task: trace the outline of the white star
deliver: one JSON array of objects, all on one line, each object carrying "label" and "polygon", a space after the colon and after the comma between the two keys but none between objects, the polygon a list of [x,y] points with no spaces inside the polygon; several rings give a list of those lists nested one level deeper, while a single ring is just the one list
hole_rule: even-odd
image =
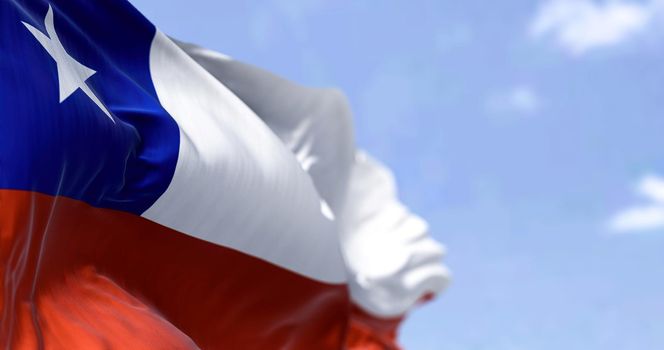
[{"label": "white star", "polygon": [[80,89],[104,112],[109,119],[115,123],[109,111],[87,85],[86,81],[97,72],[80,63],[67,53],[60,40],[55,29],[53,11],[50,5],[45,19],[46,35],[26,22],[22,22],[44,48],[52,57],[56,62],[59,81],[59,86],[60,104],[64,101],[77,90]]}]

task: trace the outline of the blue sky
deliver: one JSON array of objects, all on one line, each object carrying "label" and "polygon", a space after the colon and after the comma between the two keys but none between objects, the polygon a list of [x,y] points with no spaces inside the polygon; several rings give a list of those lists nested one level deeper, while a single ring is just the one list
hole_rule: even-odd
[{"label": "blue sky", "polygon": [[204,45],[309,85],[339,87],[347,93],[356,114],[358,143],[395,170],[403,201],[430,222],[433,235],[448,246],[447,262],[455,275],[451,288],[433,303],[413,313],[403,329],[402,340],[408,349],[574,350],[611,349],[647,350],[664,348],[664,120],[664,1],[518,0],[493,1],[479,0],[452,1],[442,0],[380,1],[354,0],[174,1],[135,0],[131,1],[167,34]]}]

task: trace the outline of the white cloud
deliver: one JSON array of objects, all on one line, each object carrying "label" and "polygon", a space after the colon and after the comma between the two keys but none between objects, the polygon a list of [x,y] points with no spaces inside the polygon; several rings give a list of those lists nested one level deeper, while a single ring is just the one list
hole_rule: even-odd
[{"label": "white cloud", "polygon": [[664,205],[664,178],[659,177],[654,175],[648,175],[643,178],[639,184],[638,189],[638,193],[660,204]]},{"label": "white cloud", "polygon": [[581,55],[593,49],[618,45],[633,38],[647,29],[655,17],[660,15],[662,8],[662,0],[651,0],[645,3],[620,0],[598,2],[593,0],[549,0],[541,6],[530,27],[530,35],[537,39],[552,37],[560,47],[573,55]]},{"label": "white cloud", "polygon": [[626,233],[644,231],[648,231],[660,229],[664,229],[664,178],[653,175],[648,175],[641,179],[635,191],[639,195],[650,200],[649,204],[627,208],[615,215],[609,222],[609,228],[616,233]]},{"label": "white cloud", "polygon": [[541,99],[535,90],[531,86],[525,85],[518,85],[506,91],[490,95],[487,101],[487,108],[490,112],[499,114],[510,113],[514,113],[530,115],[536,113],[540,108],[542,103]]}]

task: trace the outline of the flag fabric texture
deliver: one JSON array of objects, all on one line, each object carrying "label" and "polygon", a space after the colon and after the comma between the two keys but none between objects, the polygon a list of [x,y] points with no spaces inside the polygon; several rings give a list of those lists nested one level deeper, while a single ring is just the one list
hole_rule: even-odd
[{"label": "flag fabric texture", "polygon": [[167,38],[126,1],[40,0],[9,0],[0,2],[0,264],[0,345],[7,349],[342,349],[395,348],[396,325],[414,305],[442,290],[449,274],[440,263],[443,248],[428,237],[426,224],[397,202],[394,182],[388,170],[354,146],[350,112],[343,95],[335,90],[306,88],[211,51]]}]

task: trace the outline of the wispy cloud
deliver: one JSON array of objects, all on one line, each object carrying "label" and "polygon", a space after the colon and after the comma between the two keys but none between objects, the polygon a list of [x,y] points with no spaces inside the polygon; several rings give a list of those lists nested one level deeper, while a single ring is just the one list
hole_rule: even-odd
[{"label": "wispy cloud", "polygon": [[553,38],[560,47],[572,55],[581,55],[593,49],[618,45],[631,39],[643,32],[650,26],[654,18],[662,14],[662,0],[653,0],[643,3],[620,0],[598,2],[593,0],[549,0],[540,7],[530,27],[530,34],[534,39]]},{"label": "wispy cloud", "polygon": [[612,232],[619,233],[625,233],[656,230],[657,229],[664,229],[664,178],[654,175],[648,175],[641,179],[636,189],[636,193],[649,200],[648,204],[627,208],[615,215],[609,222],[609,227]]},{"label": "wispy cloud", "polygon": [[534,88],[528,85],[518,85],[507,90],[490,95],[486,103],[487,108],[489,112],[497,114],[503,114],[508,113],[513,114],[530,115],[539,111],[542,103],[540,96],[534,89]]}]

